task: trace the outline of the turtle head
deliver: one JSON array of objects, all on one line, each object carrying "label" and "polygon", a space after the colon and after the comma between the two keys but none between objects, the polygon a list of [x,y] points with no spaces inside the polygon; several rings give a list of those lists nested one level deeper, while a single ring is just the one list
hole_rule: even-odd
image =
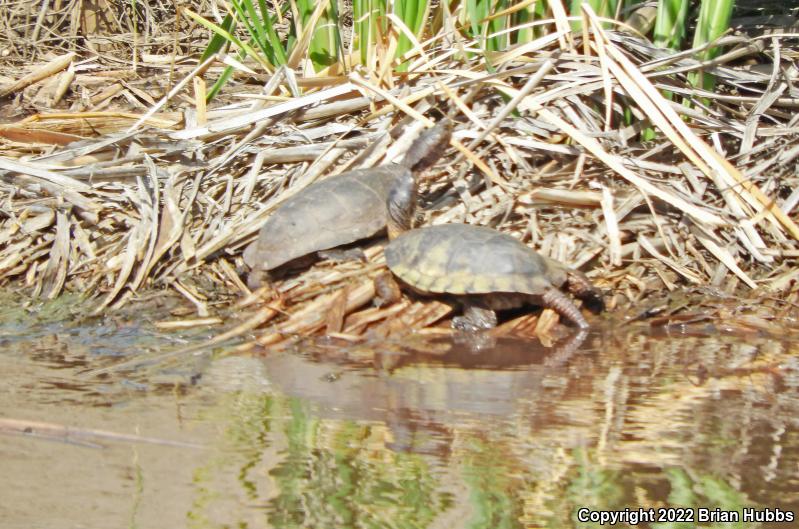
[{"label": "turtle head", "polygon": [[263,271],[267,271],[275,267],[270,264],[271,257],[270,253],[262,247],[260,237],[245,248],[242,254],[243,262],[250,271],[254,271],[258,270]]},{"label": "turtle head", "polygon": [[452,135],[452,131],[453,127],[452,122],[449,118],[443,118],[433,127],[423,132],[413,143],[407,152],[402,162],[404,166],[410,168],[413,172],[418,173],[430,168],[441,156],[448,146]]},{"label": "turtle head", "polygon": [[395,180],[390,188],[387,200],[387,226],[389,239],[393,239],[401,233],[412,228],[414,214],[416,209],[417,189],[416,181],[410,169],[406,169]]},{"label": "turtle head", "polygon": [[269,278],[268,272],[258,264],[265,264],[261,257],[261,253],[257,240],[248,245],[245,249],[242,255],[247,275],[247,285],[250,290],[255,290],[267,282]]},{"label": "turtle head", "polygon": [[258,262],[259,253],[258,250],[258,240],[251,243],[247,246],[243,252],[242,256],[245,263],[251,270],[255,269]]}]

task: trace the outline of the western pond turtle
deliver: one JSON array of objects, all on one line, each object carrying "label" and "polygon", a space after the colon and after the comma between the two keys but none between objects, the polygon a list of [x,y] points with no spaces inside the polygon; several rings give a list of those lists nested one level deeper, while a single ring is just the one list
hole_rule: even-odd
[{"label": "western pond turtle", "polygon": [[559,288],[565,286],[577,297],[583,299],[591,306],[598,309],[604,308],[601,295],[582,272],[570,268],[559,262],[541,255],[511,236],[490,228],[464,224],[446,224],[409,230],[415,203],[415,182],[409,178],[399,178],[390,192],[388,202],[388,229],[390,241],[384,251],[387,264],[394,275],[413,290],[420,293],[456,296],[465,305],[464,316],[453,319],[453,326],[471,330],[494,327],[496,323],[495,310],[509,309],[531,304],[551,308],[580,328],[587,328],[588,324],[581,312]]},{"label": "western pond turtle", "polygon": [[411,146],[401,164],[389,164],[373,168],[349,171],[313,184],[281,204],[262,226],[257,239],[246,248],[243,254],[244,261],[251,269],[250,285],[257,285],[262,274],[303,256],[347,244],[376,235],[386,228],[386,200],[392,184],[401,174],[405,179],[414,180],[416,175],[433,165],[448,145],[452,129],[451,120],[445,119],[423,133]]}]

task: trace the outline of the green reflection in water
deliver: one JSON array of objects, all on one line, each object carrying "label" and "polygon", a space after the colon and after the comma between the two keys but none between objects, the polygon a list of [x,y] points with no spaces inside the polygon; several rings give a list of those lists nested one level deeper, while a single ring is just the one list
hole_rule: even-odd
[{"label": "green reflection in water", "polygon": [[[600,527],[575,521],[577,509],[610,510],[689,507],[741,512],[759,499],[758,490],[741,483],[753,461],[770,457],[774,450],[767,443],[773,436],[755,436],[752,432],[777,430],[765,427],[778,416],[769,408],[745,404],[756,397],[748,376],[742,387],[737,377],[716,376],[712,386],[725,388],[727,400],[706,400],[715,393],[705,385],[686,381],[662,367],[653,382],[634,371],[625,382],[633,397],[622,390],[612,395],[626,401],[610,400],[605,386],[586,384],[561,385],[573,391],[552,404],[525,407],[531,402],[515,395],[517,414],[458,416],[434,413],[422,405],[409,411],[405,402],[372,420],[343,420],[340,408],[312,405],[322,399],[312,394],[307,398],[242,392],[222,395],[209,422],[225,425],[222,453],[198,470],[192,518],[198,527],[213,527],[210,512],[219,490],[235,490],[241,504],[224,512],[233,518],[225,526],[320,527],[396,527],[541,528]],[[423,418],[409,426],[418,454],[389,448],[393,437],[401,438],[400,430],[392,432],[386,422],[401,429],[404,415]],[[758,527],[754,524],[701,523],[701,527],[716,529]],[[584,418],[575,426],[546,418],[557,413]],[[698,522],[651,525],[655,529],[695,528]],[[614,420],[603,422],[604,399],[613,404]],[[218,476],[233,473],[234,477],[221,487]],[[684,371],[680,358],[675,358],[676,370]],[[364,418],[374,409],[364,402]],[[747,421],[726,419],[743,415]],[[458,380],[450,370],[448,381]],[[794,438],[786,433],[784,443]],[[662,398],[673,394],[684,398]]]},{"label": "green reflection in water", "polygon": [[[673,467],[654,474],[647,471],[618,470],[601,465],[594,456],[595,450],[581,449],[572,450],[571,460],[562,461],[568,468],[560,481],[560,486],[545,482],[529,482],[527,495],[546,490],[550,499],[542,506],[535,506],[532,513],[528,513],[528,519],[537,527],[557,528],[564,527],[596,528],[605,527],[597,523],[578,523],[576,517],[577,510],[584,507],[596,511],[622,511],[627,508],[631,510],[665,507],[676,508],[682,507],[691,509],[695,516],[699,507],[712,511],[717,508],[725,512],[735,511],[741,516],[743,507],[752,507],[753,503],[732,485],[723,479],[698,472],[694,469]],[[699,526],[709,529],[752,529],[760,525],[753,523],[702,522]],[[694,529],[698,526],[695,518],[693,523],[654,523],[645,525],[654,529]],[[653,480],[659,484],[669,486],[667,501],[647,497],[653,484]],[[622,523],[618,527],[632,527]]]},{"label": "green reflection in water", "polygon": [[503,456],[497,444],[485,442],[479,439],[472,439],[466,446],[463,462],[462,475],[470,490],[469,500],[473,508],[474,514],[465,527],[473,529],[492,528],[503,529],[521,527],[520,518],[522,510],[518,491],[519,479],[512,476],[515,474],[513,461]]},{"label": "green reflection in water", "polygon": [[[224,434],[221,438],[221,444],[205,464],[195,470],[193,480],[195,485],[193,505],[187,514],[188,526],[194,529],[205,529],[209,527],[234,527],[245,528],[250,526],[245,519],[248,511],[245,507],[252,505],[251,509],[261,510],[265,499],[269,494],[258,474],[264,466],[274,465],[274,461],[264,461],[270,454],[267,449],[274,416],[281,416],[286,413],[281,406],[282,402],[270,395],[245,392],[234,392],[219,397],[217,406],[204,409],[200,419],[225,426]],[[226,516],[240,516],[238,520],[228,520],[223,524],[216,523],[215,514],[219,511],[226,511]],[[232,487],[243,496],[233,505],[227,497]]]},{"label": "green reflection in water", "polygon": [[[217,527],[212,513],[228,508],[220,493],[227,475],[235,474],[237,485],[252,513],[267,517],[270,526],[281,528],[308,527],[420,528],[429,526],[436,517],[452,505],[452,493],[439,487],[439,480],[429,462],[423,455],[392,451],[384,446],[390,435],[383,423],[363,423],[347,420],[320,419],[309,404],[297,398],[240,393],[220,399],[225,402],[214,413],[225,419],[227,426],[221,451],[196,470],[194,476],[195,491],[193,504],[188,516],[191,528]],[[223,527],[249,527],[239,503],[237,511],[238,520],[226,520]]]},{"label": "green reflection in water", "polygon": [[188,527],[199,529],[213,526],[209,518],[204,513],[208,511],[209,504],[212,504],[216,496],[211,480],[213,473],[212,466],[221,466],[218,457],[206,465],[195,470],[193,477],[193,481],[195,485],[195,498],[193,502],[192,507],[187,514]]},{"label": "green reflection in water", "polygon": [[447,495],[436,491],[436,481],[426,461],[419,455],[390,452],[378,442],[385,428],[381,425],[361,424],[351,421],[320,420],[314,417],[308,405],[297,399],[289,399],[291,416],[278,430],[285,432],[287,441],[286,458],[270,473],[277,483],[280,495],[271,502],[269,520],[275,527],[392,527],[403,528],[426,527],[447,504]]},{"label": "green reflection in water", "polygon": [[[471,529],[528,527],[601,527],[597,524],[576,523],[575,512],[583,506],[595,510],[637,509],[639,505],[662,505],[658,500],[647,498],[654,480],[669,489],[666,505],[739,511],[752,504],[726,480],[685,468],[672,467],[660,473],[624,471],[601,464],[594,449],[575,448],[550,461],[553,472],[536,475],[543,454],[520,456],[505,442],[468,431],[458,431],[452,457],[445,458],[394,451],[385,446],[392,435],[383,423],[318,418],[311,405],[299,398],[259,394],[235,393],[216,413],[226,414],[225,450],[195,472],[195,501],[189,516],[193,528],[218,526],[205,513],[213,510],[213,504],[220,499],[218,475],[233,473],[241,493],[274,528],[309,527],[426,528],[443,517]],[[696,527],[696,523],[652,523],[653,529],[686,529]],[[748,529],[755,524],[708,523],[702,527]],[[224,527],[250,527],[244,520],[229,520]],[[547,500],[530,504],[529,498],[536,496]]]},{"label": "green reflection in water", "polygon": [[[545,511],[549,516],[541,516],[547,527],[577,527],[575,515],[578,509],[586,507],[595,510],[605,510],[622,509],[628,506],[631,493],[624,485],[621,472],[599,464],[595,456],[595,451],[582,448],[575,448],[554,465],[565,467],[555,473],[563,476],[559,481],[560,485],[551,483],[536,483],[536,486],[547,489],[550,499],[546,504]],[[578,527],[595,527],[590,524],[580,523]]]},{"label": "green reflection in water", "polygon": [[[696,508],[719,509],[723,511],[737,511],[741,520],[743,506],[752,506],[752,502],[747,501],[744,495],[724,480],[712,476],[699,473],[693,474],[682,468],[673,468],[664,470],[664,475],[668,480],[671,487],[669,498],[670,505],[675,506],[692,507],[696,513]],[[758,527],[756,523],[730,523],[720,522],[712,523],[702,522],[702,527],[714,528],[747,529]],[[692,529],[696,527],[696,522],[691,523],[662,523],[652,524],[653,529]]]},{"label": "green reflection in water", "polygon": [[589,506],[595,509],[606,510],[623,505],[626,494],[622,485],[619,472],[599,465],[591,455],[590,451],[579,448],[573,451],[576,475],[570,482],[566,490],[566,497],[570,499],[574,507]]}]

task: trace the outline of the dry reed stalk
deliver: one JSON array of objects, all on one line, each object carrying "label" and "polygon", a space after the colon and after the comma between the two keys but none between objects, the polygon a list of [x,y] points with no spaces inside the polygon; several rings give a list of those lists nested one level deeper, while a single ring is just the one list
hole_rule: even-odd
[{"label": "dry reed stalk", "polygon": [[20,91],[29,86],[50,77],[59,72],[69,67],[69,66],[76,57],[76,53],[68,53],[51,61],[48,63],[37,68],[33,71],[7,87],[0,88],[0,98],[4,98],[10,94]]},{"label": "dry reed stalk", "polygon": [[91,429],[67,426],[54,423],[6,418],[1,418],[0,423],[0,433],[32,436],[70,443],[85,444],[92,446],[97,446],[95,441],[107,441],[131,443],[143,443],[194,449],[203,449],[202,445],[186,442],[114,432],[103,430]]}]

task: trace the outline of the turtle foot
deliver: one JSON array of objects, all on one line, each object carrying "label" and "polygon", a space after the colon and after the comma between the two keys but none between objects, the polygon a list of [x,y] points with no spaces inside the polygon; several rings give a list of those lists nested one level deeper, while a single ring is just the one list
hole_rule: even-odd
[{"label": "turtle foot", "polygon": [[452,327],[459,330],[467,332],[476,332],[482,330],[490,329],[496,327],[497,323],[496,313],[492,310],[478,307],[470,305],[465,308],[463,316],[457,316],[452,319]]}]

